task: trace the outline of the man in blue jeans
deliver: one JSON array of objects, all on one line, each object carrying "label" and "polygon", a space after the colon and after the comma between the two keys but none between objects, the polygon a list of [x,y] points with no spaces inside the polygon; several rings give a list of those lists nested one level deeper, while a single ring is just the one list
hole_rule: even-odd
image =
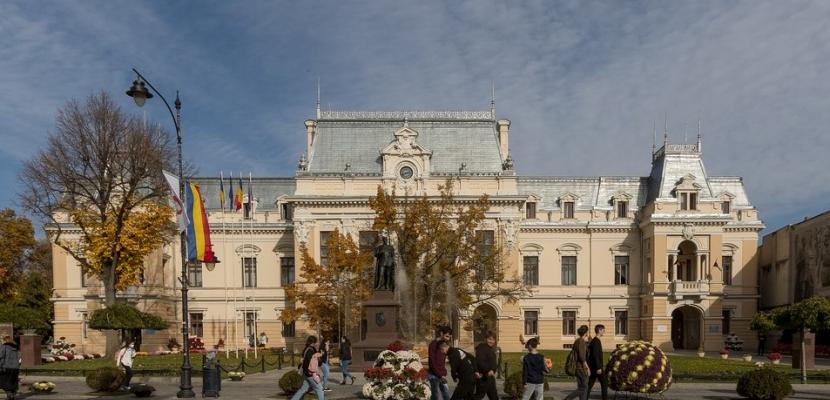
[{"label": "man in blue jeans", "polygon": [[428,377],[431,393],[431,400],[439,400],[438,393],[440,389],[442,400],[449,400],[450,396],[447,384],[446,356],[450,346],[450,342],[452,335],[452,329],[447,326],[443,326],[438,328],[435,339],[429,344]]}]

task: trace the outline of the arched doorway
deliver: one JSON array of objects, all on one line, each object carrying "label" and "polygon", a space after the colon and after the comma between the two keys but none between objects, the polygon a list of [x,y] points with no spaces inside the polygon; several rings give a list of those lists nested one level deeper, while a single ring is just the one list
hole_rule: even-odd
[{"label": "arched doorway", "polygon": [[491,305],[487,304],[483,304],[478,307],[475,310],[472,317],[473,325],[473,339],[476,344],[480,343],[486,340],[486,335],[489,330],[497,334],[498,330],[498,323],[496,309]]},{"label": "arched doorway", "polygon": [[694,242],[687,240],[680,243],[678,247],[676,265],[677,279],[683,281],[696,281],[701,279],[697,275],[697,247]]},{"label": "arched doorway", "polygon": [[675,350],[697,350],[701,345],[702,314],[700,310],[691,306],[683,306],[676,309],[672,312],[671,338],[673,346]]}]

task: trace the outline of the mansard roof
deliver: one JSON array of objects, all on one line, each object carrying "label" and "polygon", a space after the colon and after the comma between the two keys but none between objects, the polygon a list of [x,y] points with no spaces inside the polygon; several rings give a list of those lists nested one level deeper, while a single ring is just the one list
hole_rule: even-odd
[{"label": "mansard roof", "polygon": [[601,208],[610,209],[612,205],[612,199],[615,195],[624,193],[629,195],[631,204],[639,208],[645,205],[648,178],[642,177],[557,177],[553,176],[543,177],[519,177],[518,181],[518,190],[520,194],[534,195],[540,198],[539,209],[559,209],[561,205],[559,199],[568,194],[572,194],[578,196],[575,205],[577,209],[586,209]]},{"label": "mansard roof", "polygon": [[423,147],[432,151],[430,175],[447,175],[458,173],[464,164],[463,171],[468,174],[497,175],[502,174],[502,161],[500,156],[494,115],[489,111],[458,112],[448,111],[426,112],[420,111],[376,112],[322,111],[316,122],[316,131],[306,175],[338,175],[346,172],[357,175],[378,176],[382,175],[381,151],[395,140],[395,134],[405,123],[419,134],[415,141]]}]

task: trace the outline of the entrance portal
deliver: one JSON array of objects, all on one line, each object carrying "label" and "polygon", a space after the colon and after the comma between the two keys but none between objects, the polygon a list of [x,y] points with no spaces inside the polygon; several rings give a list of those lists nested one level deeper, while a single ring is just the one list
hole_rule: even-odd
[{"label": "entrance portal", "polygon": [[699,348],[701,344],[702,312],[693,306],[683,306],[673,311],[672,316],[671,338],[673,346],[675,350],[695,350]]},{"label": "entrance portal", "polygon": [[496,311],[490,304],[483,304],[475,309],[472,319],[473,321],[473,335],[474,343],[478,344],[485,341],[488,331],[496,333],[498,332],[498,323]]}]

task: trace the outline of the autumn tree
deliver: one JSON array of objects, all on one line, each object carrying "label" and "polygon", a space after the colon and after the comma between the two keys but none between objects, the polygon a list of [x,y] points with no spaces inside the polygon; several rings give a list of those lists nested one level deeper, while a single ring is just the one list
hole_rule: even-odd
[{"label": "autumn tree", "polygon": [[453,191],[453,181],[449,179],[439,187],[440,196],[400,197],[386,193],[378,186],[377,196],[370,198],[369,205],[376,214],[372,229],[392,237],[399,259],[396,279],[403,305],[402,332],[417,340],[429,337],[435,324],[451,322],[454,312],[470,309],[492,298],[513,303],[527,291],[514,272],[508,272],[505,263],[505,252],[494,231],[482,229],[491,203],[487,194],[473,199],[456,197]]},{"label": "autumn tree", "polygon": [[[87,97],[86,102],[71,101],[57,113],[55,131],[49,133],[47,146],[25,163],[19,178],[23,186],[20,196],[21,202],[28,211],[46,222],[51,241],[76,260],[85,274],[96,276],[103,284],[105,305],[114,305],[117,292],[138,283],[144,264],[144,257],[170,239],[173,233],[171,208],[167,204],[167,189],[161,173],[163,168],[172,164],[174,152],[167,133],[154,123],[145,123],[137,117],[124,114],[107,93]],[[115,343],[111,334],[107,339],[107,349],[114,349]]]},{"label": "autumn tree", "polygon": [[31,221],[25,217],[17,215],[13,209],[2,209],[0,213],[0,257],[0,297],[8,299],[14,296],[14,288],[26,268],[29,259],[37,243]]},{"label": "autumn tree", "polygon": [[[371,249],[363,249],[348,235],[335,230],[330,234],[326,243],[327,251],[325,265],[315,261],[305,245],[301,246],[302,267],[299,272],[299,279],[286,287],[286,298],[296,306],[283,310],[280,317],[283,322],[291,323],[303,316],[308,316],[311,325],[323,332],[345,333],[347,326],[356,327],[360,323],[361,311],[360,303],[369,299],[372,292],[372,280],[373,270]],[[337,332],[337,328],[341,328],[341,332]],[[343,323],[342,328],[337,323]]]}]

